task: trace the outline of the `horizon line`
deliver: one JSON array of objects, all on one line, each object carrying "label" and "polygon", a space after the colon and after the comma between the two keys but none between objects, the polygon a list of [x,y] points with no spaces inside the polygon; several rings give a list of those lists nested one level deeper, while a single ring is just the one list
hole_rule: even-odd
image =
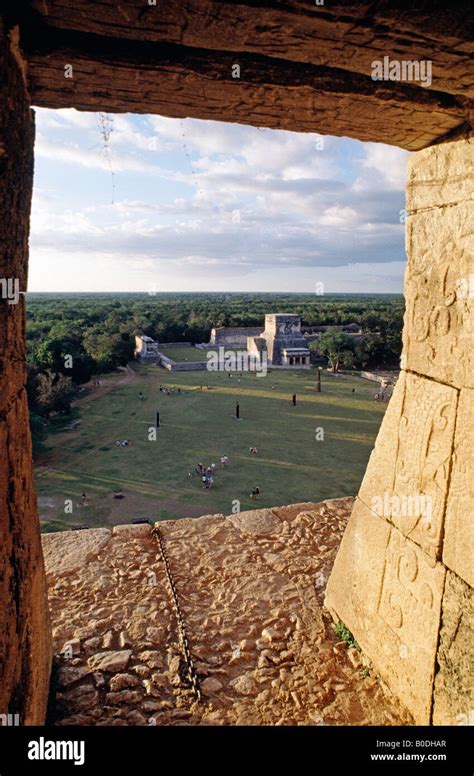
[{"label": "horizon line", "polygon": [[240,291],[222,290],[191,290],[189,291],[183,290],[158,291],[151,293],[149,291],[127,290],[120,290],[112,291],[102,290],[98,291],[84,290],[79,291],[67,290],[56,291],[44,290],[29,291],[29,290],[23,293],[26,295],[31,294],[138,294],[152,297],[165,294],[282,294],[313,295],[318,298],[324,298],[324,296],[337,294],[370,296],[377,295],[403,295],[403,290],[398,292],[392,291],[373,291],[369,292],[353,291],[338,291],[332,290],[326,291],[322,294],[318,294],[312,291],[292,291],[282,290],[262,291],[238,290]]}]

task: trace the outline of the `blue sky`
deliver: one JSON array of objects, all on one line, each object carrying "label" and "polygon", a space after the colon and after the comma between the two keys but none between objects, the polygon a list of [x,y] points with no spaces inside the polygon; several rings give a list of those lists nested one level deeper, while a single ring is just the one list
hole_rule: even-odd
[{"label": "blue sky", "polygon": [[[29,291],[310,291],[323,287],[325,292],[401,292],[405,264],[404,227],[399,218],[405,202],[404,193],[407,153],[394,147],[334,137],[271,130],[218,122],[148,116],[83,113],[70,109],[56,111],[36,109],[35,178],[32,217]],[[105,144],[101,123],[110,134]]]}]

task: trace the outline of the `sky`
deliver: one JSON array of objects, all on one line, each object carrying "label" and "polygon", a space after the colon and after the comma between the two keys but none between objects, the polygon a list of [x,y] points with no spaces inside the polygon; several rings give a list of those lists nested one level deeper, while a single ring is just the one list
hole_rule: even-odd
[{"label": "sky", "polygon": [[184,291],[210,291],[402,293],[405,263],[403,211],[407,152],[394,147],[350,139],[257,128],[243,125],[191,119],[180,120],[148,115],[85,113],[73,109],[51,110],[36,108],[35,172],[30,247],[30,291],[161,292]]}]

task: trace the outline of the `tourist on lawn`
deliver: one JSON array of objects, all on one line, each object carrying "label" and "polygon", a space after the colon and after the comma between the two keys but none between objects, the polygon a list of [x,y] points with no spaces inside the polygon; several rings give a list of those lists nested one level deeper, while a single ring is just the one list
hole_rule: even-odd
[{"label": "tourist on lawn", "polygon": [[254,446],[253,446],[249,448],[249,453],[254,455],[258,454],[258,451],[256,447]]},{"label": "tourist on lawn", "polygon": [[228,459],[229,461],[227,454],[223,454],[225,455],[221,456],[220,463],[221,463],[221,467],[224,468],[228,465]]},{"label": "tourist on lawn", "polygon": [[256,485],[252,490],[250,497],[253,500],[255,500],[259,498],[260,492],[259,488]]}]

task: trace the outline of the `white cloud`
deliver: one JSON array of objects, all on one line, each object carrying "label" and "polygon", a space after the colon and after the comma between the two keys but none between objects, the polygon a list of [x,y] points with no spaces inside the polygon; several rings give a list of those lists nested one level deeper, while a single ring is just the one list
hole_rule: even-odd
[{"label": "white cloud", "polygon": [[[67,109],[58,112],[40,111],[38,119],[39,133],[36,151],[41,158],[79,167],[90,182],[86,194],[79,194],[67,213],[69,190],[61,183],[56,191],[49,179],[36,181],[33,213],[32,260],[61,250],[79,257],[93,253],[106,263],[116,263],[125,285],[127,273],[169,272],[172,266],[183,283],[195,282],[183,269],[190,266],[193,273],[212,268],[212,275],[206,274],[210,288],[239,272],[257,276],[273,266],[287,275],[290,287],[295,270],[310,271],[372,263],[378,266],[403,260],[403,227],[399,222],[399,210],[404,206],[403,187],[406,153],[398,149],[335,138],[325,138],[322,151],[317,136],[187,119],[182,121],[158,117],[113,116],[109,147],[110,162],[102,146],[96,116]],[[120,190],[113,207],[94,194],[99,171],[111,172],[110,161],[118,183],[121,173],[127,173],[127,190]],[[154,150],[150,150],[150,139],[154,140]]]},{"label": "white cloud", "polygon": [[[366,155],[362,166],[370,170],[375,170],[389,188],[394,189],[403,190],[406,182],[406,169],[408,153],[402,149],[377,143],[369,143],[365,145]],[[365,188],[371,185],[372,179],[369,178],[366,182]]]}]

